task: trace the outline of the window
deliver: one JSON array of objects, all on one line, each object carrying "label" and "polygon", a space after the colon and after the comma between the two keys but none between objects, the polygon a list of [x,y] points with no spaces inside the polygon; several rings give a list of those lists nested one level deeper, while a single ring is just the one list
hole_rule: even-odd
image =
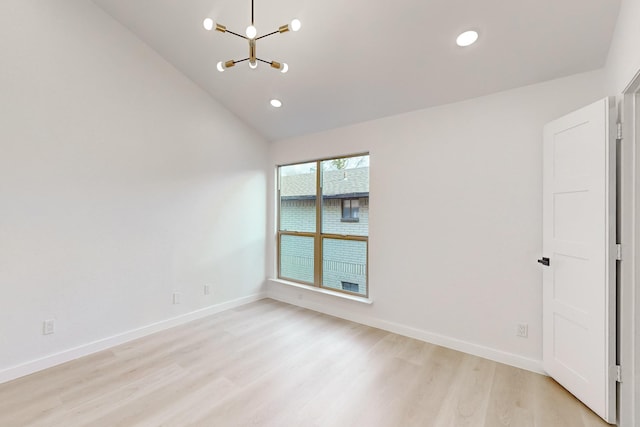
[{"label": "window", "polygon": [[359,222],[359,199],[342,199],[342,217],[341,221],[346,222]]},{"label": "window", "polygon": [[277,252],[278,256],[278,277],[284,279],[319,287],[362,296],[368,296],[368,228],[369,206],[369,155],[365,154],[282,166],[278,166],[278,195],[279,199]]},{"label": "window", "polygon": [[354,283],[342,281],[342,289],[345,290],[353,292],[359,292],[359,285],[356,283]]}]

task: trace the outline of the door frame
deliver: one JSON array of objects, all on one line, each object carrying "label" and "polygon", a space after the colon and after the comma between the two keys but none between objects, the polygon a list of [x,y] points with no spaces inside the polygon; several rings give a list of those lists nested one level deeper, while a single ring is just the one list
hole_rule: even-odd
[{"label": "door frame", "polygon": [[619,308],[618,313],[619,331],[619,363],[622,369],[622,381],[619,385],[619,423],[620,427],[635,426],[640,419],[640,382],[636,378],[640,371],[640,292],[635,286],[640,276],[640,252],[637,247],[640,240],[640,167],[640,154],[637,149],[640,145],[640,71],[623,92],[619,104],[619,114],[618,121],[622,123],[622,140],[620,144],[619,223],[619,242],[622,246],[622,256],[619,273]]}]

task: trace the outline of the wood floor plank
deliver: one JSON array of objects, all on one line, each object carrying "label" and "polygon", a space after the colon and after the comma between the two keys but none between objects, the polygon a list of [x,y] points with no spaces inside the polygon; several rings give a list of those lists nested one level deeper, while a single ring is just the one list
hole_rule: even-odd
[{"label": "wood floor plank", "polygon": [[459,352],[436,346],[425,344],[430,350],[429,354],[425,354],[421,369],[415,373],[413,382],[408,385],[409,396],[406,406],[402,426],[416,427],[433,425],[434,421],[445,405],[449,388],[453,382],[465,354]]},{"label": "wood floor plank", "polygon": [[279,302],[266,299],[180,326],[4,384],[0,384],[0,427],[76,427],[236,426],[293,427],[398,427],[602,427],[608,425],[550,378],[444,348]]},{"label": "wood floor plank", "polygon": [[497,365],[494,377],[493,386],[490,393],[489,405],[485,422],[486,425],[518,427],[532,427],[535,425],[534,410],[534,398],[535,398],[531,376],[527,372],[504,365]]},{"label": "wood floor plank", "polygon": [[492,387],[497,363],[465,354],[447,395],[434,424],[439,427],[485,427],[486,414],[489,403],[490,391]]}]

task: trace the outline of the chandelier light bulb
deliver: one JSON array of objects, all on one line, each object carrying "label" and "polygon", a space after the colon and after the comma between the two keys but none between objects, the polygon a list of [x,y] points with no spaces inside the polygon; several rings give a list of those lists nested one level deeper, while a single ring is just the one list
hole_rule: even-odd
[{"label": "chandelier light bulb", "polygon": [[254,39],[255,38],[257,34],[257,30],[255,26],[251,25],[247,27],[245,35],[250,39]]},{"label": "chandelier light bulb", "polygon": [[203,24],[204,28],[208,31],[210,31],[213,29],[214,25],[214,21],[210,18],[206,18],[203,22]]},{"label": "chandelier light bulb", "polygon": [[249,63],[249,67],[252,69],[256,69],[258,65],[257,61],[250,61]]},{"label": "chandelier light bulb", "polygon": [[224,72],[224,66],[222,62],[220,62],[222,61],[218,62],[216,67],[219,72]]},{"label": "chandelier light bulb", "polygon": [[459,35],[456,40],[457,45],[463,47],[469,46],[476,42],[478,38],[478,33],[475,31],[466,31]]},{"label": "chandelier light bulb", "polygon": [[297,19],[293,19],[290,24],[291,30],[295,32],[299,31],[301,27],[301,21]]},{"label": "chandelier light bulb", "polygon": [[287,72],[289,67],[288,68],[288,64],[284,63],[282,64],[281,73],[285,73]]}]

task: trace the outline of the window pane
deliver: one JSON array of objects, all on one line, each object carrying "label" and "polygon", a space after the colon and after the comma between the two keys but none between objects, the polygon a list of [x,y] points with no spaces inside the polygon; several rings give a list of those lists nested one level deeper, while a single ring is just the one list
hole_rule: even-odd
[{"label": "window pane", "polygon": [[315,208],[316,196],[316,174],[317,162],[279,167],[280,191],[280,230],[287,231],[312,232],[316,232],[316,212]]},{"label": "window pane", "polygon": [[[329,288],[351,291],[359,294],[365,296],[367,295],[367,241],[362,241],[346,240],[323,238],[323,286]],[[356,284],[358,289],[354,289]]]},{"label": "window pane", "polygon": [[[342,203],[342,217],[347,219],[350,215],[350,205],[348,200],[343,200]],[[325,199],[324,201],[323,208],[324,208],[326,213],[330,213],[331,205],[330,207],[329,200]]]},{"label": "window pane", "polygon": [[322,195],[323,199],[322,224],[322,233],[331,234],[362,236],[368,236],[369,190],[369,155],[328,160],[321,162],[322,176]]},{"label": "window pane", "polygon": [[281,235],[280,244],[280,277],[310,283],[314,283],[314,237]]}]

